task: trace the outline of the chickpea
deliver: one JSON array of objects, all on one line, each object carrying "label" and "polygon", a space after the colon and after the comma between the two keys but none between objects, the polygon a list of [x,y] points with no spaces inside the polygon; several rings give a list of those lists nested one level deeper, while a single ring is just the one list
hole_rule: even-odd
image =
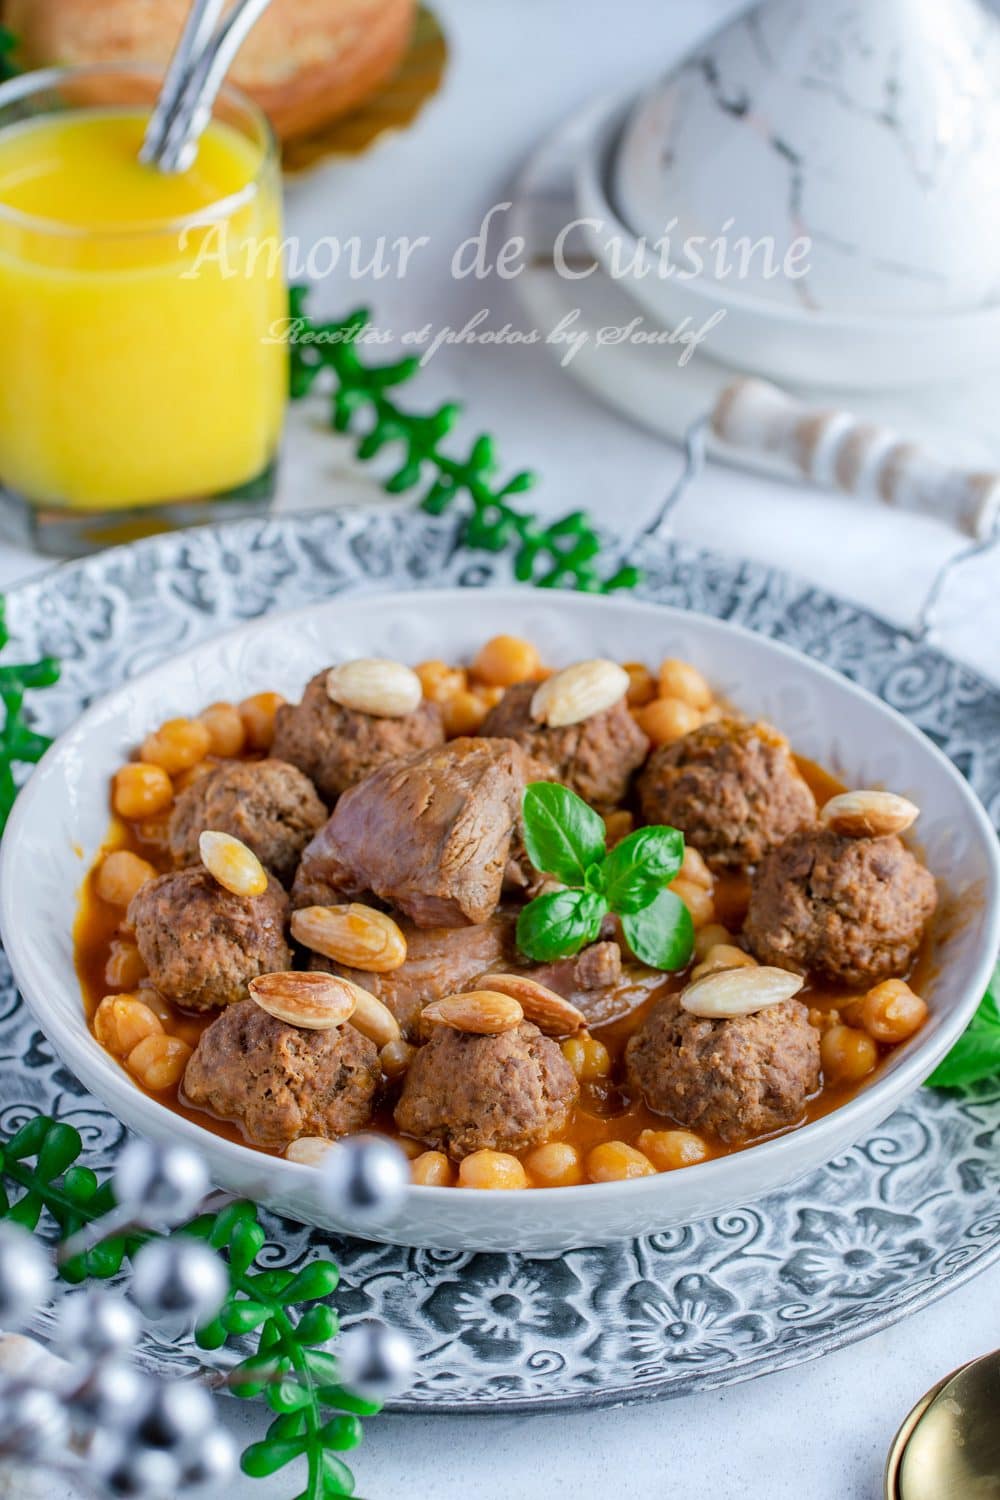
[{"label": "chickpea", "polygon": [[146,974],[146,966],[135,943],[126,939],[113,939],[105,968],[105,982],[113,988],[131,990]]},{"label": "chickpea", "polygon": [[95,1013],[93,1023],[94,1035],[103,1047],[116,1056],[128,1056],[141,1041],[153,1036],[163,1036],[164,1030],[162,1023],[149,1007],[135,993],[103,997]]},{"label": "chickpea", "polygon": [[170,775],[175,775],[190,768],[203,759],[209,750],[211,738],[208,728],[203,722],[186,718],[176,718],[166,722],[156,731],[146,737],[141,749],[140,756],[143,761],[160,766]]},{"label": "chickpea", "polygon": [[534,1149],[526,1158],[525,1164],[540,1186],[547,1187],[578,1185],[584,1180],[579,1154],[573,1146],[565,1142],[553,1142],[544,1144]]},{"label": "chickpea", "polygon": [[823,1032],[820,1042],[822,1068],[826,1079],[835,1082],[849,1082],[861,1079],[874,1069],[878,1056],[876,1044],[866,1032],[841,1024],[836,1024]]},{"label": "chickpea", "polygon": [[488,1149],[481,1149],[464,1158],[460,1165],[458,1185],[462,1187],[490,1190],[507,1189],[525,1189],[528,1185],[526,1174],[519,1160],[513,1155]]},{"label": "chickpea", "polygon": [[588,1154],[586,1164],[587,1174],[591,1182],[605,1182],[631,1179],[654,1174],[656,1170],[652,1163],[642,1152],[622,1141],[614,1140],[596,1145]]},{"label": "chickpea", "polygon": [[671,697],[667,698],[657,698],[645,706],[635,711],[635,720],[655,746],[671,744],[698,727],[702,721],[701,713],[683,700]]},{"label": "chickpea", "polygon": [[156,877],[157,872],[152,864],[129,850],[121,849],[113,851],[105,856],[96,874],[95,889],[99,899],[111,905],[126,908],[137,891],[145,884]]},{"label": "chickpea", "polygon": [[209,774],[215,769],[217,763],[206,759],[174,776],[173,781],[176,796],[196,781]]},{"label": "chickpea", "polygon": [[143,1002],[158,1018],[166,1031],[172,1031],[178,1015],[171,1003],[148,981],[140,986],[139,997]]},{"label": "chickpea", "polygon": [[178,1037],[159,1034],[150,1034],[143,1039],[127,1054],[127,1067],[144,1087],[155,1092],[160,1092],[176,1086],[180,1082],[193,1050],[190,1045]]},{"label": "chickpea", "polygon": [[167,811],[139,821],[135,824],[135,829],[142,843],[150,846],[163,855],[168,855],[170,851],[170,830],[171,818]]},{"label": "chickpea", "polygon": [[472,675],[480,681],[490,686],[504,687],[535,678],[541,666],[539,654],[535,645],[521,638],[502,634],[487,641],[479,650],[472,665]]},{"label": "chickpea", "polygon": [[463,690],[442,705],[442,715],[446,734],[450,738],[466,735],[476,735],[482,726],[488,710],[484,702],[474,692]]},{"label": "chickpea", "polygon": [[245,731],[247,748],[254,750],[269,750],[274,737],[275,716],[279,707],[286,701],[281,694],[274,692],[261,692],[245,699],[237,706]]},{"label": "chickpea", "polygon": [[707,1145],[697,1134],[686,1130],[676,1129],[658,1131],[646,1129],[641,1132],[636,1141],[637,1148],[650,1159],[659,1171],[669,1171],[698,1163],[707,1159],[709,1154]]},{"label": "chickpea", "polygon": [[494,708],[503,699],[506,690],[501,687],[492,687],[480,683],[472,684],[471,692],[486,706],[487,710]]},{"label": "chickpea", "polygon": [[683,902],[687,906],[696,930],[713,921],[715,914],[714,900],[711,892],[700,885],[695,884],[681,875],[676,878],[669,887]]},{"label": "chickpea", "polygon": [[435,659],[423,662],[415,668],[416,674],[420,678],[425,698],[440,705],[467,688],[467,675],[464,670],[451,666],[442,660]]},{"label": "chickpea", "polygon": [[634,819],[632,813],[625,809],[616,809],[603,815],[603,819],[606,829],[608,848],[612,847],[633,831],[634,825]]},{"label": "chickpea", "polygon": [[407,1158],[412,1162],[425,1153],[427,1148],[424,1143],[414,1138],[403,1136],[390,1137]]},{"label": "chickpea", "polygon": [[721,944],[734,945],[735,941],[734,935],[720,923],[712,922],[701,928],[696,934],[694,952],[695,959],[702,962],[713,947]]},{"label": "chickpea", "polygon": [[209,753],[216,757],[227,758],[238,756],[244,748],[246,740],[246,731],[239,710],[231,702],[221,701],[212,704],[198,716],[209,733]]},{"label": "chickpea", "polygon": [[860,1023],[869,1036],[878,1042],[894,1044],[905,1040],[921,1028],[928,1016],[928,1005],[903,980],[891,979],[874,986],[865,996],[858,1007]]},{"label": "chickpea", "polygon": [[113,782],[112,802],[114,810],[122,817],[132,821],[150,818],[165,810],[173,800],[173,787],[169,777],[163,767],[139,761],[123,766],[115,775]]},{"label": "chickpea", "polygon": [[608,1075],[611,1070],[611,1061],[609,1052],[603,1043],[587,1035],[580,1035],[568,1038],[560,1044],[563,1055],[579,1081],[591,1081]]},{"label": "chickpea", "polygon": [[668,657],[661,665],[659,673],[658,691],[659,697],[667,699],[674,698],[686,703],[696,710],[704,711],[710,707],[713,701],[713,693],[702,673],[687,661]]},{"label": "chickpea", "polygon": [[734,945],[726,944],[715,944],[708,952],[704,960],[692,970],[692,979],[697,979],[707,974],[743,967],[756,967],[756,961],[753,957]]},{"label": "chickpea", "polygon": [[426,1186],[449,1187],[454,1183],[455,1173],[452,1164],[444,1153],[434,1150],[427,1150],[418,1155],[411,1164],[411,1177],[414,1184]]},{"label": "chickpea", "polygon": [[714,877],[704,858],[697,849],[691,846],[685,846],[683,860],[680,874],[686,880],[707,890],[712,890],[714,883]]},{"label": "chickpea", "polygon": [[656,681],[649,669],[641,662],[624,662],[623,667],[631,680],[625,699],[630,707],[641,708],[649,703],[657,696]]}]

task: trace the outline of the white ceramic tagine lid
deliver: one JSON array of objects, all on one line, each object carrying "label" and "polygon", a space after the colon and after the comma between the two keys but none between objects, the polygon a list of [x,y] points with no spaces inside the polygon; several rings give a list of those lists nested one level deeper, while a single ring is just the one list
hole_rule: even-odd
[{"label": "white ceramic tagine lid", "polygon": [[[623,220],[652,243],[669,228],[671,261],[690,268],[682,247],[687,236],[703,236],[701,279],[753,297],[826,312],[929,313],[975,309],[1000,297],[1000,23],[975,0],[870,0],[831,5],[828,0],[769,0],[725,28],[640,101],[622,134],[613,169],[613,188]],[[740,276],[733,248],[740,235],[774,238],[774,264],[780,264],[801,236],[809,241],[806,275],[768,274],[762,249],[749,258],[749,274]],[[722,234],[729,259],[721,265],[706,246]]]}]

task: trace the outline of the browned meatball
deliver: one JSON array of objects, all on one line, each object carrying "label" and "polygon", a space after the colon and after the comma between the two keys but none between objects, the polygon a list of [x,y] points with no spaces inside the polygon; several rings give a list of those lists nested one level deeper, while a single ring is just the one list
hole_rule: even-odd
[{"label": "browned meatball", "polygon": [[283,705],[277,710],[272,754],[302,769],[325,800],[332,804],[341,793],[386,763],[443,743],[445,738],[440,707],[424,699],[413,713],[400,717],[379,717],[352,710],[332,701],[326,690],[327,671],[323,670],[310,679],[299,705]]},{"label": "browned meatball", "polygon": [[532,1024],[524,1022],[517,1028],[495,1036],[474,1035],[439,1026],[411,1063],[394,1116],[400,1130],[448,1153],[457,1160],[483,1148],[517,1152],[548,1139],[563,1129],[579,1093],[578,1083],[556,1042],[546,1037]]},{"label": "browned meatball", "polygon": [[186,1068],[181,1092],[184,1102],[238,1125],[246,1139],[257,1146],[280,1148],[301,1136],[320,1136],[331,1139],[366,1127],[381,1076],[376,1045],[350,1025],[319,1031],[304,1030],[274,1019],[250,999],[229,1007],[205,1030]]},{"label": "browned meatball", "polygon": [[933,878],[897,837],[848,839],[826,830],[795,834],[767,857],[754,877],[744,934],[754,954],[763,962],[851,986],[866,985],[907,972],[938,900]]},{"label": "browned meatball", "polygon": [[685,1127],[704,1130],[729,1143],[744,1141],[795,1123],[802,1115],[807,1098],[819,1087],[820,1071],[819,1032],[809,1023],[807,1008],[794,998],[749,1016],[711,1021],[682,1011],[677,995],[669,995],[655,1005],[625,1049],[628,1087],[643,1098],[651,1111],[666,1115]]},{"label": "browned meatball", "polygon": [[163,995],[184,1009],[198,1011],[230,1005],[245,998],[248,981],[263,973],[282,971],[291,967],[291,954],[284,937],[289,902],[282,886],[271,877],[266,890],[257,897],[239,897],[227,891],[203,868],[194,867],[158,877],[140,888],[128,909],[128,922],[135,930],[136,941],[152,982]]},{"label": "browned meatball", "polygon": [[170,849],[175,863],[182,866],[198,861],[198,836],[205,829],[219,830],[243,841],[283,883],[290,883],[305,845],[326,820],[327,812],[307,777],[296,767],[276,758],[255,762],[228,762],[194,780],[177,798],[170,821]]},{"label": "browned meatball", "polygon": [[630,714],[624,698],[609,709],[568,727],[556,728],[543,727],[531,718],[530,705],[538,684],[527,682],[510,687],[488,715],[481,731],[484,736],[513,738],[536,764],[538,777],[555,780],[569,787],[591,804],[610,805],[621,802],[626,796],[631,775],[643,762],[649,750],[649,741]]},{"label": "browned meatball", "polygon": [[642,815],[647,823],[675,826],[714,868],[752,865],[790,834],[815,822],[816,803],[784,740],[767,725],[723,720],[701,726],[673,743],[656,749],[638,780]]}]

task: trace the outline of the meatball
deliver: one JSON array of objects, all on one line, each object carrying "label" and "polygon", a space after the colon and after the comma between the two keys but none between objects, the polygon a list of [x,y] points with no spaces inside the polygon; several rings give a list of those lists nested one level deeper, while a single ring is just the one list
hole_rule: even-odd
[{"label": "meatball", "polygon": [[128,909],[128,923],[134,928],[137,945],[153,984],[166,997],[186,1010],[202,1011],[244,1000],[249,980],[263,973],[283,971],[291,967],[291,953],[284,937],[289,900],[280,884],[272,877],[262,895],[242,898],[227,891],[203,868],[195,867],[157,877],[139,889]]},{"label": "meatball", "polygon": [[704,725],[654,752],[638,781],[641,811],[646,823],[670,825],[680,829],[713,868],[753,865],[791,833],[815,823],[816,803],[784,740],[768,726],[725,719]]},{"label": "meatball", "polygon": [[766,858],[754,877],[744,934],[755,956],[761,961],[849,986],[869,985],[886,978],[904,974],[912,962],[938,899],[933,878],[896,836],[850,839],[827,830],[796,833]]},{"label": "meatball", "polygon": [[386,763],[444,743],[444,727],[439,706],[424,699],[414,712],[401,717],[379,717],[346,708],[330,699],[326,689],[327,672],[323,670],[309,681],[299,705],[281,705],[276,716],[272,754],[300,768],[311,780],[321,796],[331,805],[343,791],[360,781]]},{"label": "meatball", "polygon": [[228,762],[194,780],[178,797],[170,820],[170,850],[176,865],[183,866],[198,861],[198,837],[204,829],[219,830],[243,841],[283,883],[290,883],[304,847],[327,819],[327,811],[307,777],[296,767],[276,758],[255,762]]},{"label": "meatball", "polygon": [[312,1032],[278,1021],[248,999],[229,1007],[206,1029],[186,1067],[182,1088],[183,1102],[238,1125],[246,1139],[257,1146],[281,1148],[302,1135],[332,1138],[360,1130],[368,1124],[381,1076],[376,1045],[350,1025]]},{"label": "meatball", "polygon": [[649,750],[649,741],[630,714],[624,698],[610,708],[573,725],[559,728],[544,727],[531,718],[530,705],[538,684],[527,682],[508,688],[500,702],[489,712],[481,731],[484,736],[509,738],[517,742],[536,765],[538,777],[562,782],[591,804],[610,805],[621,802],[627,795],[631,775],[643,762]]},{"label": "meatball", "polygon": [[543,1035],[535,1025],[526,1022],[498,1036],[475,1035],[440,1026],[411,1062],[394,1116],[400,1130],[460,1159],[482,1148],[516,1152],[548,1139],[564,1128],[580,1088],[557,1043]]},{"label": "meatball", "polygon": [[656,1003],[626,1048],[626,1073],[630,1091],[641,1094],[650,1110],[673,1118],[679,1125],[712,1133],[728,1144],[744,1141],[795,1123],[802,1115],[807,1098],[818,1088],[820,1079],[820,1033],[809,1023],[807,1009],[797,998],[774,1005],[755,1014],[715,1021],[684,1012],[675,993]]}]

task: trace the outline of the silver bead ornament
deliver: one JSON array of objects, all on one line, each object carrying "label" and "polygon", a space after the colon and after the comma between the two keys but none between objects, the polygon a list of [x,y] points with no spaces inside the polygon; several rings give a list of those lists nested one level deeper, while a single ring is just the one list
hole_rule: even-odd
[{"label": "silver bead ornament", "polygon": [[130,1222],[159,1227],[178,1225],[193,1216],[210,1187],[207,1170],[201,1158],[186,1147],[166,1146],[136,1138],[129,1141],[118,1157],[113,1174],[113,1186],[118,1212],[128,1215]]},{"label": "silver bead ornament", "polygon": [[214,1403],[207,1390],[189,1379],[160,1381],[152,1390],[148,1406],[135,1430],[135,1438],[142,1446],[162,1449],[182,1459],[195,1456],[202,1441],[214,1426],[216,1418]]},{"label": "silver bead ornament", "polygon": [[227,1273],[221,1261],[207,1245],[193,1238],[179,1237],[174,1239],[150,1240],[134,1256],[131,1294],[138,1307],[151,1319],[183,1315],[199,1325],[214,1317],[228,1293],[229,1286]]},{"label": "silver bead ornament", "polygon": [[132,1350],[138,1340],[140,1328],[137,1312],[124,1297],[103,1289],[91,1288],[66,1295],[57,1310],[52,1342],[67,1358],[97,1361]]},{"label": "silver bead ornament", "polygon": [[112,1500],[165,1500],[176,1495],[180,1484],[181,1470],[175,1458],[165,1451],[137,1446],[127,1438],[99,1431],[88,1453],[88,1474],[93,1476]]},{"label": "silver bead ornament", "polygon": [[113,1432],[131,1431],[146,1409],[149,1399],[150,1383],[147,1377],[121,1358],[108,1358],[90,1371],[82,1382],[68,1397],[67,1404],[72,1414],[89,1426]]},{"label": "silver bead ornament", "polygon": [[340,1384],[365,1399],[385,1401],[408,1385],[413,1373],[414,1357],[412,1346],[405,1336],[379,1320],[373,1319],[358,1322],[343,1331],[336,1346],[336,1353]]},{"label": "silver bead ornament", "polygon": [[16,1331],[24,1327],[49,1296],[53,1273],[48,1256],[28,1231],[15,1224],[3,1223],[0,1227],[0,1326],[8,1331]]},{"label": "silver bead ornament", "polygon": [[68,1442],[70,1427],[69,1418],[59,1394],[42,1386],[23,1379],[5,1383],[0,1389],[0,1453],[25,1460],[49,1460],[62,1455]]},{"label": "silver bead ornament", "polygon": [[403,1152],[387,1139],[376,1136],[359,1136],[340,1143],[323,1157],[319,1165],[319,1194],[324,1207],[340,1218],[360,1227],[373,1226],[390,1220],[401,1205],[410,1184],[409,1164]]},{"label": "silver bead ornament", "polygon": [[219,1487],[227,1483],[235,1475],[237,1467],[237,1452],[236,1445],[230,1434],[220,1427],[215,1427],[203,1436],[199,1444],[197,1455],[184,1466],[181,1478],[181,1493],[186,1500],[202,1493],[208,1500],[217,1500]]}]

